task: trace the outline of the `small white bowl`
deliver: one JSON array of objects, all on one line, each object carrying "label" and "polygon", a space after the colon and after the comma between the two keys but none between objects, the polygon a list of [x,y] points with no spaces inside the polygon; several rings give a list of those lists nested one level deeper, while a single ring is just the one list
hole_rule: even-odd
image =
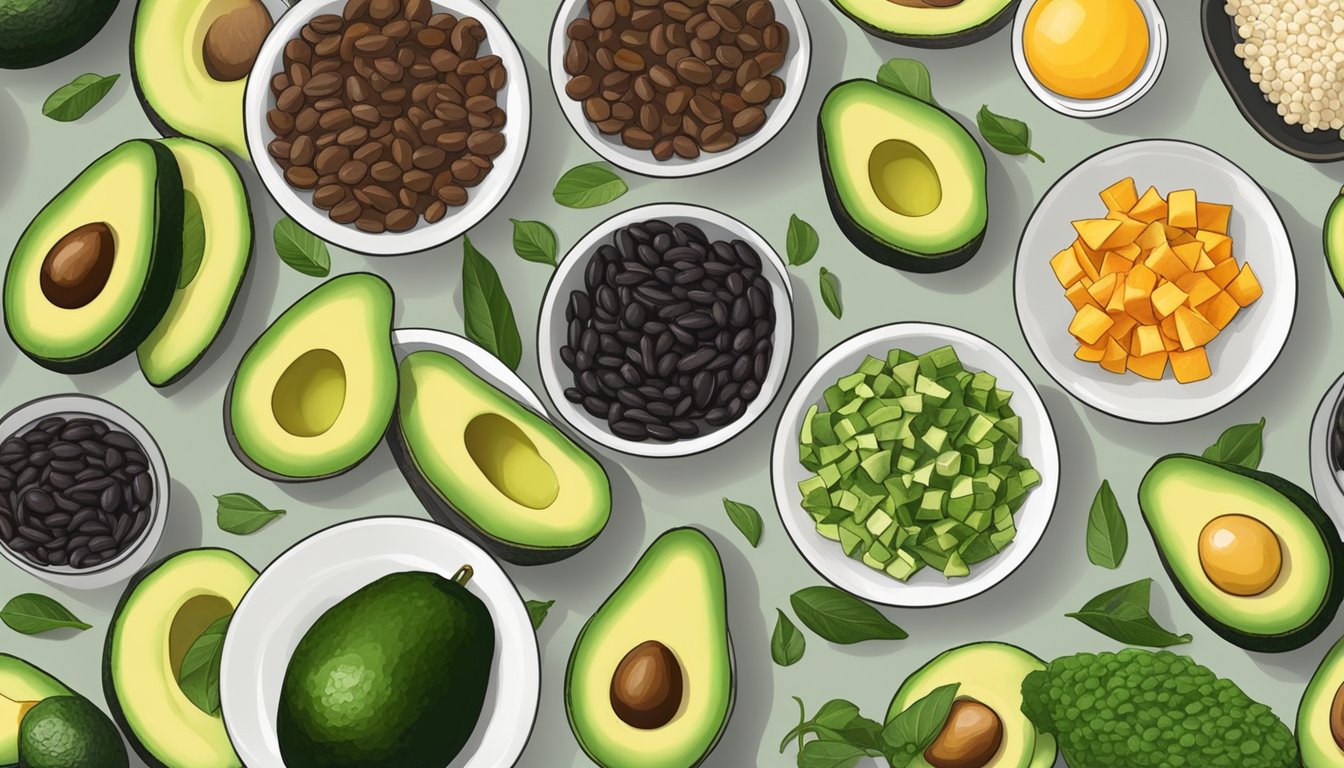
[{"label": "small white bowl", "polygon": [[1344,537],[1344,471],[1335,466],[1329,453],[1329,443],[1331,431],[1331,423],[1340,409],[1344,409],[1344,376],[1340,376],[1329,389],[1321,401],[1312,422],[1309,435],[1309,469],[1315,495],[1322,507],[1330,516]]},{"label": "small white bowl", "polygon": [[537,639],[521,597],[509,577],[487,553],[454,532],[428,521],[399,517],[374,517],[343,523],[311,535],[286,551],[264,570],[235,610],[223,651],[220,679],[221,712],[230,739],[242,763],[253,768],[283,768],[277,733],[277,712],[284,677],[294,650],[309,628],[330,608],[354,592],[384,576],[404,571],[428,571],[450,578],[466,563],[475,573],[466,587],[485,603],[494,621],[496,634],[494,663],[483,710],[474,733],[449,768],[496,768],[515,764],[529,740],[537,712],[540,688],[540,660]]},{"label": "small white bowl", "polygon": [[502,131],[506,139],[506,149],[493,160],[494,167],[479,185],[468,190],[468,201],[463,207],[451,208],[445,218],[430,225],[422,217],[414,228],[402,233],[369,233],[331,220],[326,212],[312,204],[312,191],[295,190],[284,180],[282,171],[266,149],[274,135],[265,118],[275,101],[270,88],[271,78],[283,69],[283,48],[309,20],[321,14],[341,14],[347,0],[306,0],[293,6],[277,20],[260,51],[249,78],[244,99],[244,123],[249,154],[268,192],[290,218],[323,240],[354,252],[377,256],[403,255],[428,250],[458,238],[490,214],[502,201],[518,177],[528,146],[531,120],[530,89],[526,67],[518,45],[492,10],[480,0],[433,0],[433,11],[477,18],[487,31],[487,38],[480,51],[500,56],[509,77],[498,101],[507,114],[507,122]]},{"label": "small white bowl", "polygon": [[784,66],[776,73],[786,84],[785,95],[767,105],[767,120],[759,131],[725,151],[717,153],[702,152],[699,157],[689,160],[676,156],[665,161],[656,160],[650,150],[636,150],[624,145],[618,136],[604,136],[585,115],[581,105],[566,94],[565,88],[570,78],[563,65],[568,43],[566,32],[570,23],[588,13],[588,0],[565,0],[561,4],[551,31],[549,55],[549,66],[554,93],[562,112],[581,139],[602,158],[623,169],[649,177],[680,178],[703,174],[729,166],[747,157],[763,147],[782,131],[798,108],[809,74],[812,49],[810,33],[798,0],[772,0],[778,21],[789,30],[789,44]]},{"label": "small white bowl", "polygon": [[[1199,418],[1232,403],[1269,371],[1287,341],[1295,313],[1297,281],[1291,243],[1280,216],[1263,189],[1239,167],[1210,149],[1191,143],[1172,140],[1146,140],[1121,144],[1089,157],[1063,176],[1042,198],[1023,231],[1019,245],[1014,280],[1015,305],[1019,323],[1033,354],[1052,378],[1084,404],[1116,418],[1145,423],[1173,423]],[[1077,343],[1067,330],[1075,313],[1050,267],[1050,258],[1077,239],[1071,221],[1105,216],[1105,208],[1097,194],[1117,181],[1132,175],[1140,191],[1154,185],[1164,196],[1174,190],[1193,188],[1201,199],[1234,207],[1228,231],[1239,263],[1250,263],[1264,289],[1264,296],[1239,314],[1208,347],[1212,377],[1199,382],[1180,384],[1169,374],[1162,381],[1150,381],[1131,373],[1117,375],[1075,358]]]},{"label": "small white bowl", "polygon": [[1030,91],[1039,101],[1059,113],[1076,118],[1091,119],[1116,113],[1138,101],[1155,85],[1164,67],[1167,55],[1168,33],[1163,15],[1154,0],[1134,0],[1145,16],[1149,32],[1149,54],[1144,66],[1135,81],[1122,91],[1112,96],[1098,99],[1074,99],[1054,92],[1041,83],[1027,63],[1024,45],[1025,22],[1033,6],[1043,0],[1024,0],[1019,7],[1014,18],[1012,30],[1012,48],[1014,62],[1019,75]]},{"label": "small white bowl", "polygon": [[424,328],[404,328],[394,330],[392,334],[393,350],[398,364],[413,352],[426,351],[440,352],[458,360],[476,375],[549,421],[549,416],[538,396],[518,375],[497,358],[467,338],[449,332]]},{"label": "small white bowl", "polygon": [[99,589],[118,584],[132,577],[150,560],[164,533],[168,513],[170,492],[168,468],[164,456],[148,430],[128,413],[109,402],[92,396],[72,394],[49,396],[31,401],[16,408],[0,419],[0,442],[26,430],[49,416],[96,419],[131,435],[139,444],[148,461],[148,466],[154,485],[154,504],[148,524],[135,543],[115,558],[92,568],[80,569],[67,566],[40,566],[13,552],[0,542],[0,556],[22,570],[59,587],[74,589]]},{"label": "small white bowl", "polygon": [[[763,237],[742,222],[713,209],[687,204],[662,203],[643,206],[615,215],[595,227],[565,255],[551,279],[542,301],[537,336],[539,365],[546,393],[560,416],[587,438],[603,446],[631,455],[656,458],[690,456],[722,445],[749,427],[767,410],[781,387],[792,350],[794,333],[792,291],[787,269],[779,255]],[[652,441],[638,442],[615,436],[609,429],[607,422],[596,418],[564,396],[564,390],[573,384],[573,376],[558,354],[567,341],[566,305],[571,292],[584,287],[584,266],[601,245],[609,244],[616,230],[654,218],[673,224],[685,222],[699,226],[711,241],[741,239],[750,245],[762,259],[762,273],[770,283],[775,314],[774,344],[770,366],[760,392],[736,421],[694,438],[669,443]]]},{"label": "small white bowl", "polygon": [[[985,338],[952,327],[921,322],[906,322],[877,327],[847,339],[823,355],[804,376],[785,407],[774,440],[771,458],[772,483],[778,512],[794,545],[818,574],[839,588],[871,602],[900,607],[927,607],[945,605],[974,597],[1003,581],[1023,563],[1039,543],[1054,512],[1060,478],[1060,455],[1052,421],[1033,383],[1008,355]],[[1023,438],[1019,450],[1042,475],[1042,483],[1030,491],[1025,503],[1015,515],[1017,535],[1009,545],[992,558],[972,566],[967,577],[948,579],[936,570],[925,568],[903,583],[846,555],[838,543],[822,536],[802,504],[798,483],[812,475],[800,462],[799,445],[800,427],[810,405],[823,403],[822,393],[842,376],[853,373],[868,354],[883,359],[895,347],[917,355],[950,344],[967,370],[986,371],[999,379],[1000,387],[1014,392],[1011,404],[1023,421]]]}]

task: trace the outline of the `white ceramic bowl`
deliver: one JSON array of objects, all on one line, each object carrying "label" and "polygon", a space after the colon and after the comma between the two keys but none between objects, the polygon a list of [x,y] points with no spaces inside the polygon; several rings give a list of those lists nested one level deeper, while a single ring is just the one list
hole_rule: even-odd
[{"label": "white ceramic bowl", "polygon": [[1329,443],[1332,420],[1344,405],[1344,376],[1340,376],[1330,388],[1322,399],[1311,424],[1309,440],[1309,469],[1315,495],[1322,507],[1331,517],[1344,536],[1344,472],[1334,465],[1329,454]]},{"label": "white ceramic bowl", "polygon": [[777,18],[789,31],[789,45],[784,66],[776,74],[786,83],[785,96],[768,104],[766,122],[759,131],[724,152],[704,153],[692,161],[677,156],[665,161],[657,161],[649,150],[635,150],[624,145],[617,136],[604,136],[583,112],[582,105],[570,98],[564,90],[571,76],[566,73],[563,62],[568,43],[566,31],[571,22],[588,13],[588,0],[565,0],[561,4],[551,31],[549,55],[549,66],[554,93],[562,112],[581,139],[594,151],[612,164],[629,171],[651,177],[676,178],[698,175],[729,166],[749,156],[767,144],[783,129],[797,110],[808,78],[812,53],[810,33],[798,0],[772,0]]},{"label": "white ceramic bowl", "polygon": [[[1054,512],[1060,477],[1060,455],[1052,421],[1033,383],[1008,355],[986,339],[953,327],[927,323],[907,322],[877,327],[849,338],[823,355],[804,376],[786,405],[775,436],[770,463],[775,501],[786,531],[801,554],[818,574],[839,588],[870,601],[899,607],[928,607],[948,604],[974,597],[1004,580],[1025,561],[1040,541]],[[951,344],[967,370],[987,372],[997,377],[1000,387],[1014,392],[1011,404],[1022,420],[1023,438],[1019,450],[1042,475],[1042,484],[1031,490],[1023,507],[1014,515],[1018,533],[1012,542],[993,558],[972,566],[968,577],[951,579],[928,567],[903,583],[846,555],[838,543],[822,536],[802,504],[798,483],[812,475],[800,462],[799,439],[802,421],[811,405],[823,403],[822,393],[841,377],[853,373],[868,354],[883,360],[890,350],[900,348],[916,355]]]},{"label": "white ceramic bowl", "polygon": [[[1019,322],[1032,351],[1046,371],[1066,390],[1090,407],[1119,418],[1146,423],[1173,423],[1201,417],[1228,405],[1258,381],[1277,359],[1287,340],[1295,312],[1297,283],[1291,244],[1279,214],[1262,188],[1239,167],[1215,152],[1195,144],[1170,139],[1126,143],[1092,155],[1062,177],[1042,198],[1022,234],[1015,269],[1015,301]],[[1077,238],[1070,221],[1104,216],[1105,208],[1097,194],[1127,175],[1133,177],[1140,192],[1152,184],[1165,196],[1174,190],[1193,188],[1201,200],[1233,205],[1229,231],[1237,261],[1250,264],[1264,289],[1264,296],[1240,313],[1208,347],[1212,377],[1195,383],[1181,385],[1169,374],[1162,381],[1150,381],[1131,373],[1116,375],[1074,357],[1078,344],[1067,331],[1074,312],[1050,266],[1050,258]]]},{"label": "white ceramic bowl", "polygon": [[221,709],[228,734],[241,761],[252,768],[283,768],[276,727],[280,692],[291,655],[306,632],[333,605],[373,581],[399,571],[429,571],[450,578],[466,563],[475,570],[467,588],[487,605],[496,627],[494,664],[483,711],[471,738],[450,768],[496,768],[515,764],[530,736],[537,712],[540,686],[540,662],[537,640],[522,599],[508,576],[488,554],[456,533],[428,521],[397,517],[375,517],[340,524],[314,534],[290,548],[261,573],[234,613],[223,651],[220,680]]},{"label": "white ceramic bowl", "polygon": [[1133,83],[1113,96],[1097,99],[1079,99],[1067,97],[1054,92],[1041,83],[1028,65],[1024,47],[1024,34],[1027,17],[1034,5],[1042,0],[1024,0],[1019,7],[1014,18],[1012,30],[1012,47],[1014,62],[1020,77],[1034,96],[1045,105],[1064,115],[1085,119],[1106,116],[1120,111],[1138,101],[1155,85],[1163,69],[1167,57],[1168,33],[1163,15],[1154,0],[1135,0],[1146,18],[1149,32],[1149,53],[1143,69]]},{"label": "white ceramic bowl", "polygon": [[[688,456],[722,445],[749,427],[767,410],[781,387],[793,346],[793,313],[792,290],[785,264],[767,241],[747,225],[718,211],[694,205],[665,203],[643,206],[613,216],[590,231],[563,257],[550,281],[542,301],[537,334],[539,365],[546,394],[561,417],[584,436],[603,446],[632,455],[657,458]],[[673,442],[631,441],[612,434],[605,420],[599,420],[564,396],[564,390],[573,385],[573,376],[558,354],[566,342],[565,306],[572,291],[584,288],[584,266],[601,245],[609,244],[614,232],[627,226],[656,218],[674,224],[688,222],[700,227],[711,241],[741,239],[750,245],[762,259],[762,272],[771,286],[775,313],[774,346],[769,369],[758,396],[736,421],[690,439]]]},{"label": "white ceramic bowl", "polygon": [[154,498],[150,521],[135,543],[115,558],[93,568],[79,569],[67,566],[38,566],[0,544],[0,556],[22,570],[59,587],[74,589],[99,589],[121,583],[134,575],[150,560],[164,533],[168,513],[170,492],[168,468],[162,453],[149,431],[128,413],[109,402],[92,396],[72,394],[45,397],[28,402],[11,411],[0,420],[0,442],[23,431],[49,416],[58,415],[70,418],[93,418],[104,422],[131,435],[140,445],[148,461],[148,466],[154,485]]},{"label": "white ceramic bowl", "polygon": [[400,255],[428,250],[454,240],[486,217],[502,202],[520,172],[529,141],[531,117],[530,88],[525,64],[516,42],[491,9],[479,0],[433,0],[433,11],[477,18],[485,28],[488,36],[480,51],[501,56],[509,79],[498,100],[509,117],[503,131],[507,148],[493,161],[495,166],[479,185],[470,189],[467,205],[449,209],[447,217],[431,225],[422,218],[413,229],[400,233],[366,233],[351,225],[337,224],[312,203],[312,192],[292,189],[266,148],[274,136],[265,118],[274,103],[269,81],[282,70],[284,45],[312,18],[327,13],[341,14],[347,0],[304,0],[291,7],[276,22],[259,53],[248,82],[244,100],[244,123],[249,153],[268,192],[289,217],[322,239],[351,251],[377,256]]},{"label": "white ceramic bowl", "polygon": [[467,338],[444,331],[422,328],[394,329],[392,336],[394,353],[399,363],[412,353],[422,351],[434,351],[443,353],[456,359],[478,376],[543,417],[549,420],[545,407],[532,389],[513,371],[497,358]]}]

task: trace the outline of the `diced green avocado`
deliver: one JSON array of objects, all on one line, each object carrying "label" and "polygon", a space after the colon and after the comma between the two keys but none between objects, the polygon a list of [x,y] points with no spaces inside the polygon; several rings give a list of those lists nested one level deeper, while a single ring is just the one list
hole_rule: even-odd
[{"label": "diced green avocado", "polygon": [[44,0],[38,3],[31,0],[0,0],[0,69],[12,70],[33,68],[56,61],[82,48],[101,31],[118,6],[118,0]]},{"label": "diced green avocado", "polygon": [[105,713],[84,697],[75,695],[58,695],[43,699],[27,711],[19,725],[18,760],[20,768],[124,768],[129,765],[129,758],[120,733]]}]

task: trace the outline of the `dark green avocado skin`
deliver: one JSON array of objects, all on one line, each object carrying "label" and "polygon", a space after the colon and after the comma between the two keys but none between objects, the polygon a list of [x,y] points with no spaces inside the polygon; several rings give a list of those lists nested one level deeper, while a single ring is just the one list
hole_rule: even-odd
[{"label": "dark green avocado skin", "polygon": [[118,0],[0,0],[0,69],[25,69],[40,66],[60,59],[80,49],[96,36],[110,18],[118,4]]},{"label": "dark green avocado skin", "polygon": [[[1328,553],[1330,566],[1327,572],[1318,576],[1329,581],[1325,598],[1319,611],[1309,622],[1289,633],[1269,636],[1246,633],[1220,622],[1205,611],[1177,577],[1163,549],[1157,546],[1159,558],[1169,578],[1188,607],[1213,631],[1228,642],[1248,650],[1269,653],[1282,653],[1298,649],[1320,636],[1333,620],[1344,598],[1344,582],[1341,578],[1341,570],[1344,566],[1344,544],[1334,523],[1312,495],[1292,482],[1273,474],[1236,465],[1218,462],[1187,454],[1171,454],[1156,461],[1154,467],[1167,459],[1176,458],[1190,459],[1215,466],[1222,470],[1248,478],[1267,486],[1284,497],[1302,512],[1324,541]],[[1148,524],[1150,536],[1156,541],[1152,527]]]},{"label": "dark green avocado skin", "polygon": [[947,49],[972,44],[986,39],[1007,26],[1015,15],[1019,2],[1015,0],[999,12],[979,24],[950,35],[931,36],[897,32],[878,27],[858,18],[850,13],[840,0],[831,0],[832,4],[842,13],[869,34],[882,39],[909,46],[930,49]]},{"label": "dark green avocado skin", "polygon": [[[369,766],[395,766],[399,768],[444,768],[471,738],[482,708],[491,671],[495,643],[493,622],[485,605],[462,585],[433,573],[405,572],[388,575],[353,593],[322,615],[303,637],[290,660],[280,694],[277,729],[281,753],[287,768],[363,768]],[[356,681],[360,684],[333,691],[342,681]]]}]

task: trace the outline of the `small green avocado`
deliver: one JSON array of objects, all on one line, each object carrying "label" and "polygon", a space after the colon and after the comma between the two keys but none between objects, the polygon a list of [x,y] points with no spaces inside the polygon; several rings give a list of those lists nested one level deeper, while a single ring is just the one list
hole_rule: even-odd
[{"label": "small green avocado", "polygon": [[118,5],[117,0],[0,0],[0,69],[24,69],[40,66],[60,59],[80,49],[96,36],[110,18]]},{"label": "small green avocado", "polygon": [[86,699],[79,696],[54,696],[40,701],[24,716],[19,729],[19,768],[128,768],[129,760],[121,735],[108,716]]},{"label": "small green avocado", "polygon": [[819,114],[819,137],[822,172],[830,208],[841,230],[859,250],[876,261],[901,270],[928,273],[948,270],[966,263],[978,251],[988,224],[985,159],[978,143],[958,121],[939,108],[868,80],[849,80],[834,87],[824,101]]},{"label": "small green avocado", "polygon": [[1340,293],[1344,295],[1344,190],[1331,203],[1323,228],[1324,251],[1331,274]]},{"label": "small green avocado", "polygon": [[37,667],[19,658],[6,654],[0,654],[0,768],[13,768],[18,762],[19,726],[25,714],[40,701],[53,696],[71,696],[76,694],[54,677]]},{"label": "small green avocado", "polygon": [[1344,763],[1344,639],[1340,639],[1326,656],[1317,669],[1306,688],[1298,710],[1296,725],[1296,734],[1301,762],[1305,768],[1336,768]]},{"label": "small green avocado", "polygon": [[988,37],[1009,24],[1019,0],[830,0],[838,9],[872,35],[898,43],[922,48],[949,48],[973,43]]},{"label": "small green avocado", "polygon": [[277,731],[282,757],[287,768],[353,768],[376,765],[403,768],[444,768],[469,740],[481,713],[493,663],[495,633],[493,620],[486,605],[465,586],[473,573],[467,565],[452,580],[426,571],[392,573],[356,591],[325,612],[303,636],[288,663],[279,698]]},{"label": "small green avocado", "polygon": [[1278,653],[1297,649],[1316,638],[1335,616],[1344,594],[1340,571],[1344,545],[1334,524],[1309,493],[1276,475],[1187,455],[1171,455],[1158,460],[1145,476],[1139,490],[1139,505],[1162,562],[1188,607],[1225,640],[1249,650]]},{"label": "small green avocado", "polygon": [[1011,645],[993,642],[979,642],[952,649],[941,654],[907,677],[892,699],[885,720],[889,722],[915,702],[942,686],[959,683],[956,702],[942,731],[930,747],[911,764],[913,768],[1051,768],[1056,763],[1057,749],[1054,737],[1038,731],[1022,713],[1022,682],[1028,673],[1047,668],[1042,660],[1030,653]]}]

